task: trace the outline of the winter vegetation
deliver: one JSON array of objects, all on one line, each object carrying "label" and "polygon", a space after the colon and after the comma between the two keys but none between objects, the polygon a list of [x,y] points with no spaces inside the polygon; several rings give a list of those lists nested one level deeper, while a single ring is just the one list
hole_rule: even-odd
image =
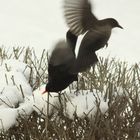
[{"label": "winter vegetation", "polygon": [[60,93],[48,93],[42,94],[45,88],[45,85],[47,81],[47,66],[48,54],[44,49],[41,56],[37,56],[35,51],[30,48],[21,48],[19,47],[15,48],[11,51],[1,47],[0,50],[0,139],[7,140],[7,139],[16,140],[65,140],[119,140],[123,139],[134,140],[140,139],[140,95],[139,97],[140,89],[140,69],[139,64],[129,65],[125,62],[122,62],[113,58],[99,58],[99,62],[96,66],[85,72],[79,74],[79,81],[72,84],[66,89]]}]

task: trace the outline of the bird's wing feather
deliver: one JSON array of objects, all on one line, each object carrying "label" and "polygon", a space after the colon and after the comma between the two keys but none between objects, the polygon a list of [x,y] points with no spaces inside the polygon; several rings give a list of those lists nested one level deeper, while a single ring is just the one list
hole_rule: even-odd
[{"label": "bird's wing feather", "polygon": [[49,64],[54,65],[52,66],[67,65],[71,65],[71,64],[75,59],[74,53],[73,53],[71,48],[67,46],[69,45],[63,40],[62,40],[60,41],[55,45],[54,50],[53,50],[51,55],[49,59]]},{"label": "bird's wing feather", "polygon": [[89,1],[87,0],[65,0],[64,3],[64,16],[66,20],[66,22],[68,25],[70,29],[75,35],[79,35],[84,33],[92,27],[94,26],[94,24],[97,20],[97,19],[92,13],[91,9],[91,5]]},{"label": "bird's wing feather", "polygon": [[98,61],[97,54],[96,56],[95,52],[92,52],[86,51],[81,54],[80,52],[80,54],[74,64],[74,65],[70,71],[72,72],[70,73],[75,73],[82,72],[86,71],[91,66],[97,63]]},{"label": "bird's wing feather", "polygon": [[60,74],[67,75],[69,72],[69,70],[72,66],[75,60],[75,55],[71,48],[67,46],[69,45],[63,40],[62,40],[58,42],[55,46],[52,52],[48,62],[48,80],[50,81],[55,79],[51,79],[54,78],[60,77]]}]

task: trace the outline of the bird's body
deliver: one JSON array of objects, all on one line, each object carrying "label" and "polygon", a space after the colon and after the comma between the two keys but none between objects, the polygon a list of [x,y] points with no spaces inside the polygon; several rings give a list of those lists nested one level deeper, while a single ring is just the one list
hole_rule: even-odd
[{"label": "bird's body", "polygon": [[111,35],[111,32],[113,28],[117,27],[122,28],[116,20],[112,18],[110,18],[99,20],[96,17],[91,11],[91,5],[89,1],[87,0],[65,0],[64,7],[65,18],[68,25],[72,33],[73,33],[78,36],[78,35],[86,33],[82,40],[80,45],[78,54],[77,58],[73,67],[73,72],[80,72],[84,71],[92,65],[98,62],[97,55],[96,57],[95,51],[96,51],[108,45],[108,41]]},{"label": "bird's body", "polygon": [[92,29],[86,33],[82,41],[81,40],[80,50],[81,48],[86,46],[87,51],[89,49],[90,49],[94,51],[96,51],[105,46],[106,45],[111,34],[111,32],[106,32],[108,31],[104,30],[101,31]]},{"label": "bird's body", "polygon": [[48,82],[46,86],[46,91],[51,92],[58,92],[63,90],[70,85],[73,81],[77,81],[78,80],[78,76],[77,72],[76,74],[71,73],[70,70],[75,60],[75,47],[77,39],[77,36],[73,35],[69,30],[66,37],[67,41],[59,41],[56,45],[50,57],[48,67]]},{"label": "bird's body", "polygon": [[69,71],[69,67],[67,70],[67,67],[66,69],[64,65],[55,66],[55,67],[51,65],[49,65],[49,77],[48,82],[46,86],[46,91],[51,92],[58,92],[63,90],[69,86],[73,81],[77,81],[78,79],[77,74],[71,74],[67,71]]}]

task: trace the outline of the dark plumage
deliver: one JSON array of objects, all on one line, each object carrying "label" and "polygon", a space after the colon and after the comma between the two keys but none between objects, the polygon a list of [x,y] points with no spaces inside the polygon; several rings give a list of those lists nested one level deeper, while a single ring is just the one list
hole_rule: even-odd
[{"label": "dark plumage", "polygon": [[99,20],[96,17],[91,11],[91,5],[89,1],[87,0],[65,0],[64,5],[64,13],[66,21],[72,33],[78,36],[78,35],[86,33],[81,42],[77,58],[73,68],[73,72],[80,72],[84,71],[92,65],[98,62],[97,55],[96,57],[95,51],[96,51],[103,47],[108,45],[108,41],[110,37],[111,33],[111,30],[116,27],[122,28],[116,20],[112,18],[110,18]]},{"label": "dark plumage", "polygon": [[74,81],[77,81],[78,79],[78,74],[72,74],[71,75],[70,70],[75,60],[75,49],[77,38],[77,36],[76,36],[69,31],[68,30],[66,37],[67,41],[59,41],[56,45],[49,59],[48,70],[48,82],[46,86],[46,91],[51,92],[58,92],[66,88],[70,84]]}]

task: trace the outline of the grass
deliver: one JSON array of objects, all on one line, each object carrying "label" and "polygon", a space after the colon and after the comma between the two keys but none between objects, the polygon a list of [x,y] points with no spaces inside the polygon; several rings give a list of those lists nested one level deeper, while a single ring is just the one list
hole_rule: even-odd
[{"label": "grass", "polygon": [[[81,91],[86,89],[91,90],[95,89],[101,92],[104,96],[105,100],[109,99],[109,107],[105,114],[102,114],[99,108],[94,116],[87,117],[86,114],[84,118],[79,118],[75,113],[73,120],[69,119],[66,115],[61,112],[56,115],[52,114],[48,116],[48,122],[47,126],[48,130],[46,130],[46,118],[42,118],[34,111],[27,120],[21,117],[18,120],[18,125],[11,128],[5,132],[1,132],[0,138],[5,140],[9,139],[14,140],[52,140],[126,140],[140,140],[140,99],[139,95],[140,91],[140,68],[138,64],[135,64],[129,67],[126,62],[118,61],[112,58],[99,58],[99,63],[93,68],[84,73],[80,74],[79,79],[78,86]],[[44,49],[40,58],[38,58],[33,50],[29,48],[13,48],[13,52],[10,52],[1,47],[0,50],[0,58],[1,62],[6,59],[18,59],[28,64],[31,69],[30,79],[29,82],[33,89],[35,89],[41,84],[46,82],[47,76],[47,66],[48,54]],[[75,85],[71,85],[70,87],[75,89]],[[98,107],[100,103],[98,101],[97,106]],[[37,75],[34,78],[33,75]]]}]

